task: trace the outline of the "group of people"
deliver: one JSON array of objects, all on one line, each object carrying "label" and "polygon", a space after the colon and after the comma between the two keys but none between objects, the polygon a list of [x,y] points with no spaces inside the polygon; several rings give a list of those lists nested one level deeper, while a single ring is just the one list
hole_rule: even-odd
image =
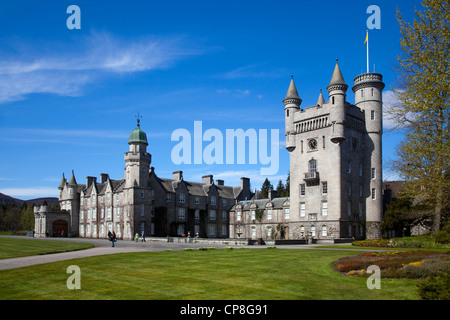
[{"label": "group of people", "polygon": [[[115,247],[115,243],[117,240],[117,238],[114,229],[111,233],[111,231],[108,231],[108,240],[112,242],[112,247]],[[142,242],[146,242],[145,236],[143,231],[141,234],[141,240]],[[138,242],[139,240],[139,235],[137,232],[135,235],[135,241]]]}]

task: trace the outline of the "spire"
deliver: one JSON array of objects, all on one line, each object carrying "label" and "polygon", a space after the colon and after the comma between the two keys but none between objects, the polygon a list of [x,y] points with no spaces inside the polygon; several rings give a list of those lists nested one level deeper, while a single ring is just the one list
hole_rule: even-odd
[{"label": "spire", "polygon": [[74,171],[72,169],[72,174],[70,180],[68,184],[70,186],[77,186],[77,183],[74,175]]},{"label": "spire", "polygon": [[136,117],[137,119],[137,127],[140,128],[140,120],[142,117],[139,113],[139,111]]},{"label": "spire", "polygon": [[298,94],[293,78],[292,74],[291,76],[291,79],[289,87],[285,98],[283,101],[283,102],[285,106],[288,104],[293,104],[300,105],[302,101]]},{"label": "spire", "polygon": [[63,173],[61,181],[58,187],[58,189],[63,189],[65,185],[67,182],[65,178],[64,173]]},{"label": "spire", "polygon": [[318,106],[322,106],[325,102],[322,92],[322,89],[320,89],[320,92],[317,103]]},{"label": "spire", "polygon": [[338,59],[336,59],[336,63],[335,67],[330,83],[327,87],[328,92],[330,92],[333,90],[340,89],[346,91],[348,87],[348,86],[345,82],[343,77],[338,63]]}]

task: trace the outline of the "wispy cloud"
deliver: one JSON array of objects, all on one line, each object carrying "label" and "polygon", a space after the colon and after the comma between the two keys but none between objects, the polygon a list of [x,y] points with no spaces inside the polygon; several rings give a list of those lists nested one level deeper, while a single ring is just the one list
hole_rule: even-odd
[{"label": "wispy cloud", "polygon": [[282,76],[285,72],[280,70],[273,70],[275,69],[268,70],[263,66],[267,63],[261,63],[257,64],[252,64],[240,67],[224,73],[220,75],[221,78],[228,79],[252,78],[257,78],[278,77]]},{"label": "wispy cloud", "polygon": [[82,94],[82,90],[86,85],[98,80],[112,73],[119,74],[139,72],[170,68],[179,60],[186,56],[200,54],[202,50],[189,49],[186,39],[179,37],[166,38],[146,37],[129,40],[121,39],[105,32],[93,32],[65,49],[62,43],[41,44],[42,50],[22,45],[15,56],[7,56],[0,53],[0,103],[24,99],[28,94],[37,93],[50,93],[59,95],[74,96]]},{"label": "wispy cloud", "polygon": [[243,97],[250,95],[250,90],[246,89],[221,89],[217,90],[217,93],[224,94],[229,94],[233,96],[234,97],[240,98]]}]

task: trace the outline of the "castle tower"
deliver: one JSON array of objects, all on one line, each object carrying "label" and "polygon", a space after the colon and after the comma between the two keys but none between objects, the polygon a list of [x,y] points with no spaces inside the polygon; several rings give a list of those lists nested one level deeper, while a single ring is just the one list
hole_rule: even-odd
[{"label": "castle tower", "polygon": [[285,125],[286,145],[286,149],[290,152],[295,149],[295,137],[294,118],[294,114],[300,110],[300,106],[302,101],[298,94],[292,75],[290,83],[285,99],[283,101],[285,108]]},{"label": "castle tower", "polygon": [[327,88],[329,95],[329,100],[334,111],[330,115],[330,120],[333,126],[333,132],[330,140],[334,143],[338,143],[345,140],[344,128],[345,116],[345,111],[346,93],[348,86],[345,82],[340,69],[337,58],[336,63],[331,80]]},{"label": "castle tower", "polygon": [[130,134],[128,143],[129,145],[129,152],[125,153],[124,158],[126,165],[125,172],[126,188],[135,187],[147,187],[149,176],[149,169],[151,161],[151,155],[146,150],[148,145],[146,133],[140,128],[140,121],[138,117],[137,126]]},{"label": "castle tower", "polygon": [[355,95],[355,105],[363,111],[365,116],[366,132],[364,136],[364,144],[365,146],[364,155],[365,162],[363,168],[363,173],[365,182],[366,208],[366,238],[378,238],[381,236],[380,231],[380,225],[382,218],[383,207],[382,190],[382,136],[383,132],[382,115],[382,91],[386,85],[382,81],[382,75],[377,73],[365,73],[354,78],[354,85],[352,89]]}]

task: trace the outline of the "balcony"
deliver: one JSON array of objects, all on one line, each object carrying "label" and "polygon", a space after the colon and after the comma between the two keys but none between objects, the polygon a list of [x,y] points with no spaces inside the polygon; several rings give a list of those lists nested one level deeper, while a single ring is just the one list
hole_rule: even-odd
[{"label": "balcony", "polygon": [[308,172],[304,174],[305,176],[303,180],[308,183],[313,183],[319,181],[319,173],[317,172]]}]

